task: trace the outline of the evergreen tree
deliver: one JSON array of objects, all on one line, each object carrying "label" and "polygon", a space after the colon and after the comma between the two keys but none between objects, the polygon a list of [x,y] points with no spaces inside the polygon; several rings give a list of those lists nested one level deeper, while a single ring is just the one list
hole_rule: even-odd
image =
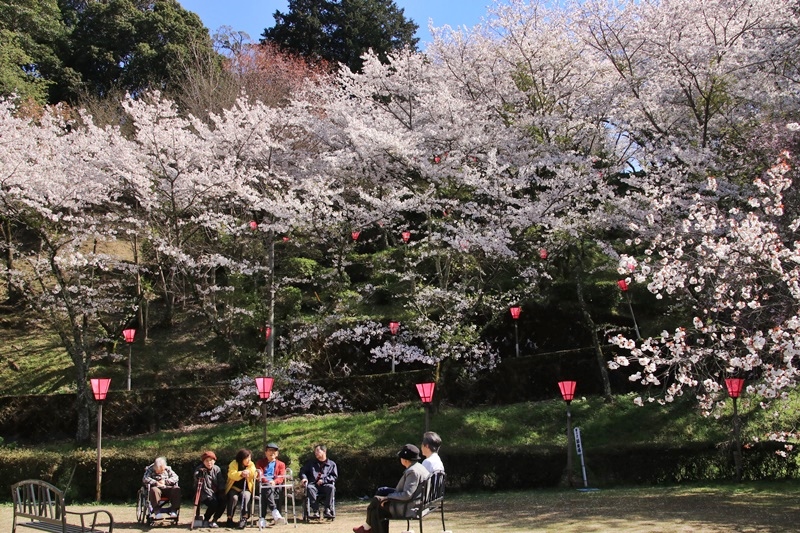
[{"label": "evergreen tree", "polygon": [[65,35],[65,28],[61,22],[59,8],[55,0],[21,0],[14,2],[7,2],[0,4],[0,95],[7,96],[13,93],[24,99],[31,99],[43,105],[48,99],[48,91],[53,79],[64,75],[62,63],[56,53],[58,45]]},{"label": "evergreen tree", "polygon": [[176,0],[111,0],[107,2],[92,2],[80,9],[69,12],[76,17],[76,25],[71,36],[72,47],[70,63],[81,74],[85,90],[94,96],[105,96],[117,89],[135,93],[148,89],[157,89],[168,93],[179,86],[193,47],[201,46],[210,50],[212,46],[209,35],[197,15],[182,8]]},{"label": "evergreen tree", "polygon": [[319,59],[346,64],[353,72],[360,71],[363,65],[360,56],[371,48],[384,63],[388,53],[408,46],[415,50],[419,39],[413,36],[419,25],[404,17],[404,9],[398,8],[393,0],[290,0],[288,13],[274,12],[275,26],[266,29],[262,35],[262,42],[274,42],[284,49],[293,51],[311,59]]}]

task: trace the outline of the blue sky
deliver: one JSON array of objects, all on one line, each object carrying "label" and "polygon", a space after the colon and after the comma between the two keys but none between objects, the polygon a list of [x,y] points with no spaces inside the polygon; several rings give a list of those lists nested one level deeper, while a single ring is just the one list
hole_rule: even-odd
[{"label": "blue sky", "polygon": [[[235,30],[247,32],[253,40],[257,40],[266,27],[271,27],[274,23],[273,13],[277,10],[286,13],[288,9],[288,0],[179,0],[180,4],[187,10],[197,13],[212,35],[222,25],[230,26]],[[464,26],[471,27],[481,22],[481,18],[485,16],[488,6],[492,4],[492,0],[395,0],[396,5],[404,10],[406,18],[414,20],[419,27],[417,35],[420,39],[420,48],[424,49],[426,43],[431,40],[428,30],[428,22],[430,18],[435,27],[447,25],[454,27]]]}]

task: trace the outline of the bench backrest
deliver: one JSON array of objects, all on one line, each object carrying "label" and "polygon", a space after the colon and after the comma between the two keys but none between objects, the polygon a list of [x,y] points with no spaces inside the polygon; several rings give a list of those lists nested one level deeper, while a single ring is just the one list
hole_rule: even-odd
[{"label": "bench backrest", "polygon": [[445,491],[445,482],[446,476],[444,471],[436,471],[431,474],[424,483],[422,495],[422,500],[420,506],[423,509],[431,507],[436,505],[444,499]]},{"label": "bench backrest", "polygon": [[23,480],[11,486],[14,509],[14,515],[32,518],[45,522],[55,524],[66,524],[64,493],[56,487],[42,480]]}]

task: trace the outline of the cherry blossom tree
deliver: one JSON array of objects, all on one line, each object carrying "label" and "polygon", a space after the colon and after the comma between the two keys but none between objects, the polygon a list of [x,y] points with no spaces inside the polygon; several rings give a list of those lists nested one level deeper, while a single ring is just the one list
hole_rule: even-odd
[{"label": "cherry blossom tree", "polygon": [[120,332],[126,320],[135,311],[136,301],[131,281],[134,267],[125,259],[127,255],[117,247],[118,237],[117,228],[124,209],[112,154],[132,148],[111,129],[94,128],[89,117],[84,117],[81,123],[65,121],[57,108],[49,111],[37,122],[15,117],[9,102],[3,102],[0,111],[0,129],[3,140],[0,173],[2,180],[0,203],[3,218],[10,221],[18,233],[16,238],[5,243],[5,252],[14,258],[12,269],[5,272],[25,301],[59,338],[73,364],[78,415],[77,440],[85,443],[89,438],[89,416],[92,394],[87,385],[93,360],[99,353],[104,330],[111,339]]},{"label": "cherry blossom tree", "polygon": [[[647,251],[648,269],[636,273],[634,279],[645,284],[659,298],[670,298],[685,302],[694,315],[691,323],[646,339],[640,343],[618,336],[612,339],[613,344],[630,351],[630,356],[619,355],[611,366],[636,366],[630,379],[664,387],[663,402],[669,402],[688,391],[695,393],[705,411],[711,411],[724,393],[722,379],[729,376],[748,378],[748,391],[767,400],[780,397],[798,384],[796,364],[798,333],[797,299],[798,260],[796,237],[797,219],[784,222],[783,196],[797,173],[790,165],[792,155],[787,152],[776,165],[755,181],[752,194],[745,203],[722,210],[713,197],[697,194],[689,214],[680,225],[659,233]],[[716,179],[710,178],[707,186],[711,192],[717,188]]]}]

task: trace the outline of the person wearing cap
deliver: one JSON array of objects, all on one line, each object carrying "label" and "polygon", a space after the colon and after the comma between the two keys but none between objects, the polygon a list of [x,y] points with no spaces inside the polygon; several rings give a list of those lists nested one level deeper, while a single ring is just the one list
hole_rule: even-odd
[{"label": "person wearing cap", "polygon": [[405,470],[394,491],[384,496],[377,495],[373,497],[367,508],[367,514],[366,523],[353,528],[354,533],[388,533],[387,519],[391,517],[403,517],[411,514],[414,502],[421,499],[417,491],[429,475],[428,470],[420,464],[421,457],[419,448],[412,444],[405,444],[397,454]]},{"label": "person wearing cap", "polygon": [[438,471],[444,472],[444,466],[442,461],[438,454],[442,441],[441,437],[436,433],[432,431],[424,432],[420,448],[421,452],[425,459],[421,464],[431,473]]},{"label": "person wearing cap", "polygon": [[197,467],[194,472],[195,485],[201,491],[196,511],[197,515],[196,519],[199,519],[200,507],[206,505],[206,510],[203,517],[203,527],[210,528],[219,528],[217,522],[225,510],[226,503],[224,493],[226,476],[216,463],[217,457],[213,451],[204,451],[201,457],[202,464]]},{"label": "person wearing cap", "polygon": [[272,442],[266,445],[264,453],[266,457],[259,459],[256,463],[256,468],[258,472],[258,478],[260,482],[261,513],[260,518],[260,527],[267,527],[266,520],[266,514],[269,510],[276,525],[284,522],[283,517],[277,507],[277,503],[280,499],[281,490],[279,486],[284,484],[285,478],[286,467],[285,463],[277,459],[279,452],[279,447],[276,443]]}]

